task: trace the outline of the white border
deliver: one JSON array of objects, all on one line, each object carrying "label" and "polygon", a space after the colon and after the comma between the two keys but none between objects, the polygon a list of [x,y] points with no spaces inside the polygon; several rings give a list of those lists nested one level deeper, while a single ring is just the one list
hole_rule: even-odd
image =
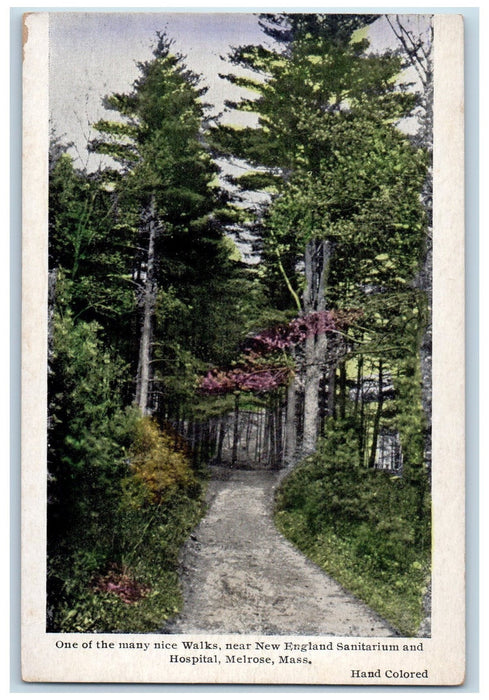
[{"label": "white border", "polygon": [[[101,654],[79,654],[73,650],[53,651],[53,636],[44,633],[45,531],[45,469],[38,466],[45,465],[46,405],[46,351],[47,253],[47,149],[48,145],[47,112],[47,14],[26,20],[32,40],[34,31],[39,33],[35,41],[26,43],[24,91],[23,248],[22,478],[22,546],[23,666],[25,680],[40,681],[243,683],[351,683],[341,658],[334,654],[317,665],[308,677],[281,668],[280,678],[261,671],[253,675],[232,669],[232,677],[201,667],[197,670],[166,668],[166,675],[155,661],[134,654],[130,659],[112,654],[109,661]],[[429,684],[448,685],[462,682],[464,662],[464,577],[463,572],[464,524],[464,360],[463,147],[463,51],[461,18],[441,14],[436,19],[435,155],[435,221],[433,402],[434,412],[434,438],[433,442],[435,531],[433,637],[425,642],[424,664],[433,669]],[[384,665],[384,660],[377,654],[375,664]],[[350,656],[347,663],[348,670],[356,661]],[[67,635],[73,641],[79,635]]]}]

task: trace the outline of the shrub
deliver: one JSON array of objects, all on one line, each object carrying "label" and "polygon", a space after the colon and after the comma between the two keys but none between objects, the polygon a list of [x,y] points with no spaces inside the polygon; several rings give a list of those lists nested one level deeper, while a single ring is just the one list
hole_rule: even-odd
[{"label": "shrub", "polygon": [[430,551],[430,530],[429,509],[420,509],[419,485],[410,478],[406,479],[375,469],[365,468],[359,465],[357,436],[352,419],[330,421],[315,454],[308,457],[283,481],[276,498],[276,523],[284,534],[342,584],[384,615],[399,629],[413,634],[422,619],[422,599],[429,571]]},{"label": "shrub", "polygon": [[199,483],[194,474],[189,457],[182,450],[174,448],[174,438],[161,430],[155,419],[145,416],[136,423],[134,434],[134,440],[130,453],[131,468],[136,482],[142,486],[148,502],[156,504],[161,504],[167,501],[179,490],[191,495],[197,495],[199,490]]}]

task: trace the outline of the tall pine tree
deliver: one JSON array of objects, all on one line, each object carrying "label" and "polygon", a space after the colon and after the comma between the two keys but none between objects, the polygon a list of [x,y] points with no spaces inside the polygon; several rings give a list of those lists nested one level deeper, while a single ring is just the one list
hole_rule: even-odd
[{"label": "tall pine tree", "polygon": [[[412,277],[418,264],[423,237],[423,214],[418,197],[425,170],[424,154],[399,132],[395,125],[412,111],[417,98],[397,83],[403,62],[396,55],[367,53],[368,41],[355,39],[353,32],[364,23],[361,17],[303,15],[286,17],[264,18],[265,30],[275,38],[290,39],[282,50],[267,49],[262,46],[248,46],[235,49],[230,61],[255,73],[256,77],[229,76],[231,81],[254,90],[256,96],[229,106],[258,113],[258,126],[238,130],[230,126],[219,126],[214,137],[224,153],[246,159],[259,172],[247,174],[242,180],[243,187],[273,185],[276,193],[261,228],[263,259],[274,281],[281,279],[291,303],[304,315],[325,310],[325,304],[342,307],[354,301],[361,304],[363,296]],[[326,338],[320,334],[306,341],[302,364],[304,403],[303,453],[313,452],[318,434],[318,401],[319,385],[327,353]],[[268,179],[262,168],[268,169]]]},{"label": "tall pine tree", "polygon": [[[112,158],[118,165],[111,170],[120,210],[135,223],[139,219],[138,253],[134,262],[133,279],[139,291],[140,311],[140,340],[137,365],[136,400],[143,412],[154,411],[157,405],[156,377],[163,395],[173,391],[179,373],[184,375],[190,364],[196,370],[209,348],[201,318],[212,315],[212,304],[221,285],[223,290],[238,273],[222,231],[231,214],[217,179],[218,169],[205,145],[203,125],[207,107],[202,100],[206,90],[200,87],[199,76],[188,70],[182,57],[172,52],[171,43],[165,35],[160,34],[151,60],[139,64],[140,75],[129,94],[113,94],[104,103],[118,115],[113,121],[103,120],[95,124],[100,135],[92,144],[93,149]],[[173,337],[164,337],[169,309],[180,315],[181,324],[172,324]]]}]

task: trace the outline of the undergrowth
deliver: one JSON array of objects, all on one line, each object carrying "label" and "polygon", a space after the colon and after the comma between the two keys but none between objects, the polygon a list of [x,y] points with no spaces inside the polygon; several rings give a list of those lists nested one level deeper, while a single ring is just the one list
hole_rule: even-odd
[{"label": "undergrowth", "polygon": [[110,516],[111,532],[106,532],[101,521],[98,526],[99,540],[84,539],[82,532],[58,542],[48,561],[48,631],[67,632],[150,632],[162,627],[165,621],[180,611],[182,600],[178,577],[178,555],[182,545],[203,514],[203,490],[206,476],[191,469],[191,457],[182,450],[175,450],[172,440],[149,418],[141,418],[132,427],[132,441],[126,474],[120,481],[117,511]]},{"label": "undergrowth", "polygon": [[295,545],[346,589],[364,601],[387,621],[403,636],[416,636],[424,616],[423,599],[430,576],[430,523],[429,508],[426,503],[426,489],[420,490],[417,482],[374,469],[360,468],[355,461],[355,433],[347,426],[336,425],[320,445],[317,453],[303,461],[285,480],[277,493],[275,519],[278,529]]}]

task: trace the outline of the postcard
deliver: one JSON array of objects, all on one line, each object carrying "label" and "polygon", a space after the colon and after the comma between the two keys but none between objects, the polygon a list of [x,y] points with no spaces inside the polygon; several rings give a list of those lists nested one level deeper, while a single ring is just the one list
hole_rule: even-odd
[{"label": "postcard", "polygon": [[464,153],[463,17],[455,15],[268,12],[40,11],[23,15],[22,447],[22,678],[29,682],[98,683],[455,686],[465,678]]}]

